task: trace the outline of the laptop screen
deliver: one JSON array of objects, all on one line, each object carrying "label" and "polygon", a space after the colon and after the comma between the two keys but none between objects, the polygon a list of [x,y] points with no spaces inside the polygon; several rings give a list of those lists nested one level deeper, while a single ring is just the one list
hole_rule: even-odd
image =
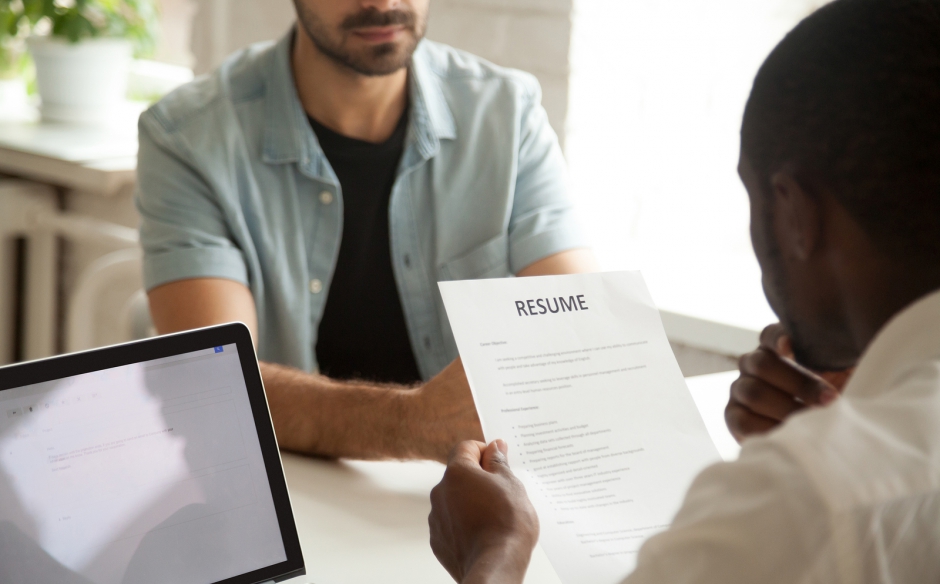
[{"label": "laptop screen", "polygon": [[143,584],[147,583],[210,584],[287,561],[287,557],[249,394],[235,343],[104,369],[0,391],[0,583],[43,582],[94,584]]}]

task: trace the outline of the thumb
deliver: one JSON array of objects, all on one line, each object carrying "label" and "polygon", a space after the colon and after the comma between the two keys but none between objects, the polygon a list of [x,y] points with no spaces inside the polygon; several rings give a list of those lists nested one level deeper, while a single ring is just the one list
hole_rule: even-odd
[{"label": "thumb", "polygon": [[792,343],[789,334],[781,324],[777,323],[765,327],[760,335],[760,347],[776,353],[780,356],[793,359]]},{"label": "thumb", "polygon": [[485,449],[482,456],[481,463],[482,468],[488,472],[498,474],[510,473],[507,456],[508,452],[508,446],[503,440],[497,439],[490,443]]}]

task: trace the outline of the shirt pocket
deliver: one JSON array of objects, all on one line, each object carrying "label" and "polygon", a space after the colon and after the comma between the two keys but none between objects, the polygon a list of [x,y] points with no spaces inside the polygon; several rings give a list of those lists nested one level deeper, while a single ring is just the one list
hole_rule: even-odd
[{"label": "shirt pocket", "polygon": [[442,264],[438,269],[442,280],[457,280],[498,278],[510,276],[508,256],[508,236],[504,233],[461,255]]}]

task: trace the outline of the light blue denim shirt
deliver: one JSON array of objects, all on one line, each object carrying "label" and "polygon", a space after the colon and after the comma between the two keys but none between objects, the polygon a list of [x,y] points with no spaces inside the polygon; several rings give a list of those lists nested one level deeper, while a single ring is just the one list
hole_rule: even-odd
[{"label": "light blue denim shirt", "polygon": [[[315,343],[341,241],[344,205],[340,186],[312,131],[296,93],[290,65],[291,33],[279,42],[257,44],[232,56],[215,72],[174,91],[140,116],[137,206],[140,212],[145,284],[148,289],[176,280],[207,277],[233,279],[249,286],[258,308],[258,358],[316,371]],[[506,277],[551,254],[587,245],[575,223],[567,191],[565,162],[540,100],[540,87],[531,75],[499,67],[446,46],[422,40],[410,68],[410,117],[404,152],[392,191],[389,212],[392,264],[418,368],[425,379],[432,377],[458,355],[436,282],[443,280]]]}]

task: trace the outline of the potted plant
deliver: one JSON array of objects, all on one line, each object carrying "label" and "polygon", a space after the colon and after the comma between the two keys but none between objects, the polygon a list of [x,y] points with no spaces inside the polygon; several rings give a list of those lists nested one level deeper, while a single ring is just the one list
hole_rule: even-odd
[{"label": "potted plant", "polygon": [[34,63],[43,119],[74,122],[101,122],[113,115],[116,107],[120,107],[126,93],[128,72],[133,55],[147,52],[153,48],[157,20],[154,0],[0,0],[0,24],[6,25],[0,33],[0,41],[24,36]]}]

